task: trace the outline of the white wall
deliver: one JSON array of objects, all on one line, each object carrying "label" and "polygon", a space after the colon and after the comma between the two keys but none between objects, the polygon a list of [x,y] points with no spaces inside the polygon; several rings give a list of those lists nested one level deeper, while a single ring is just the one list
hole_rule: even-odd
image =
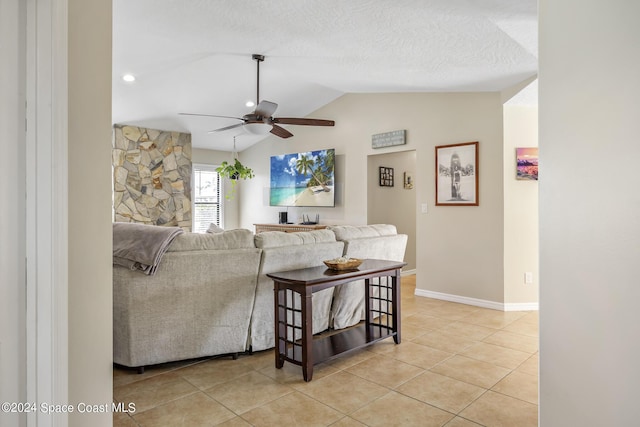
[{"label": "white wall", "polygon": [[[503,142],[502,103],[499,93],[453,93],[406,94],[346,94],[309,116],[336,120],[335,128],[291,126],[294,137],[287,139],[269,138],[242,152],[240,159],[256,171],[256,178],[241,187],[240,225],[251,228],[253,223],[277,222],[277,208],[268,207],[269,159],[271,155],[336,147],[336,161],[337,207],[318,209],[322,223],[359,225],[367,223],[367,193],[364,181],[367,174],[367,155],[410,150],[416,150],[416,196],[418,204],[428,203],[429,214],[418,214],[416,240],[417,288],[427,290],[498,302],[504,300],[503,277]],[[480,207],[434,207],[435,146],[479,140]],[[407,129],[407,145],[375,150],[371,148],[371,134]]]},{"label": "white wall", "polygon": [[[415,186],[411,189],[405,189],[403,185],[403,173],[409,171],[415,175],[416,165],[416,150],[407,151],[368,156],[367,188],[368,198],[367,218],[369,224],[379,224],[384,223],[396,225],[399,234],[407,234],[408,238],[404,259],[407,264],[403,270],[416,270],[416,190]],[[394,187],[379,186],[379,166],[390,167],[394,169]]]},{"label": "white wall", "polygon": [[540,201],[540,426],[629,426],[638,424],[638,385],[640,381],[640,312],[640,282],[637,266],[640,259],[640,173],[637,160],[640,156],[640,50],[637,42],[640,38],[640,2],[624,0],[586,0],[580,1],[540,0],[540,41],[539,105],[541,170]]},{"label": "white wall", "polygon": [[[0,134],[2,153],[0,157],[0,178],[4,188],[0,192],[0,314],[0,385],[0,402],[20,402],[26,400],[26,385],[25,289],[25,247],[26,235],[25,212],[25,181],[24,166],[26,161],[24,125],[25,81],[25,39],[24,28],[26,16],[24,2],[17,0],[1,0],[0,5],[0,71]],[[23,415],[20,420],[18,414],[9,414],[1,413],[2,425],[23,426],[26,420]]]},{"label": "white wall", "polygon": [[[224,161],[229,162],[233,160],[233,155],[229,152],[196,148],[192,148],[192,164],[202,164],[219,166]],[[224,214],[223,219],[224,223],[222,228],[229,230],[239,228],[239,221],[238,223],[239,214],[238,210],[239,208],[238,197],[233,197],[229,199],[225,197],[223,202],[224,204]],[[228,189],[231,184],[226,179],[223,183],[226,195]]]},{"label": "white wall", "polygon": [[[111,194],[111,0],[69,0],[69,236],[69,403],[85,402],[95,404],[105,404],[112,401],[112,253]],[[112,426],[111,413],[95,414],[80,414],[76,412],[69,416],[69,426]]]},{"label": "white wall", "polygon": [[[516,147],[538,147],[538,107],[515,106],[504,106],[504,253],[504,303],[515,304],[538,303],[539,274],[538,265],[538,181],[530,181],[516,180]],[[524,272],[533,272],[533,284],[524,284]]]}]

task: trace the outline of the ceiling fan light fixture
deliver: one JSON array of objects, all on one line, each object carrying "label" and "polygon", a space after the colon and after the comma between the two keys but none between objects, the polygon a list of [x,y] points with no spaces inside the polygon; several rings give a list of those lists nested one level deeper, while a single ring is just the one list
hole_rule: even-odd
[{"label": "ceiling fan light fixture", "polygon": [[243,127],[243,129],[247,131],[249,133],[255,135],[264,135],[268,134],[271,130],[272,129],[272,125],[264,123],[246,123]]},{"label": "ceiling fan light fixture", "polygon": [[279,104],[262,99],[260,102],[259,90],[260,82],[259,63],[265,60],[263,55],[255,54],[251,56],[256,62],[257,69],[256,90],[256,94],[257,106],[253,101],[249,101],[244,104],[248,107],[256,106],[254,111],[239,117],[189,113],[178,113],[189,115],[225,118],[238,120],[242,122],[209,131],[210,133],[226,131],[242,127],[247,134],[255,135],[264,137],[270,133],[281,138],[291,138],[293,134],[280,125],[333,126],[335,123],[331,120],[302,118],[277,118],[273,116]]}]

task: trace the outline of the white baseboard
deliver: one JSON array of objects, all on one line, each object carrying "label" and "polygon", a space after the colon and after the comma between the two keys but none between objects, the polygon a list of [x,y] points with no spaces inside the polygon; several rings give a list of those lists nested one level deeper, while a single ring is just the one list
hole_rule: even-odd
[{"label": "white baseboard", "polygon": [[443,293],[419,289],[415,289],[415,295],[418,296],[442,300],[459,303],[486,308],[502,311],[537,311],[539,308],[539,302],[523,303],[503,303],[467,297]]},{"label": "white baseboard", "polygon": [[504,306],[504,311],[539,311],[539,303],[537,302],[530,302],[528,303],[505,303]]},{"label": "white baseboard", "polygon": [[413,269],[409,270],[404,270],[401,272],[401,276],[405,276],[414,275],[416,274],[416,269]]}]

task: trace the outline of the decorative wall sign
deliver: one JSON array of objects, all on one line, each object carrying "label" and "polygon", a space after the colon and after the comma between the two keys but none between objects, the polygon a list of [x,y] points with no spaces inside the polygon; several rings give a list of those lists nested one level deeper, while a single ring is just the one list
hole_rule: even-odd
[{"label": "decorative wall sign", "polygon": [[394,169],[382,166],[379,166],[379,185],[385,187],[394,187]]},{"label": "decorative wall sign", "polygon": [[404,171],[404,177],[403,182],[405,190],[406,189],[413,189],[413,184],[414,182],[413,177],[413,173],[411,172],[406,171],[405,173]]},{"label": "decorative wall sign", "polygon": [[538,180],[538,147],[526,147],[524,148],[516,148],[517,169],[516,178],[518,180]]},{"label": "decorative wall sign", "polygon": [[372,147],[373,149],[386,147],[406,144],[406,130],[399,130],[378,134],[372,135]]},{"label": "decorative wall sign", "polygon": [[435,147],[436,171],[436,206],[446,205],[477,206],[479,202],[478,195],[478,142],[467,142],[469,143],[454,144]]}]

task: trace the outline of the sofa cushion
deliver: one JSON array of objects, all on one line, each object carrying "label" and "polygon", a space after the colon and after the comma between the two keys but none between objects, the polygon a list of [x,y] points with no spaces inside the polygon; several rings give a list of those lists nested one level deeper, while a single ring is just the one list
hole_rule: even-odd
[{"label": "sofa cushion", "polygon": [[397,235],[397,230],[395,225],[387,224],[372,224],[374,225],[354,226],[347,225],[341,226],[330,226],[327,228],[334,233],[337,240],[342,241],[352,239],[393,235]]},{"label": "sofa cushion", "polygon": [[174,240],[168,250],[170,252],[205,250],[227,250],[232,249],[255,248],[252,231],[244,229],[237,229],[235,230],[230,230],[219,233],[209,233],[205,234],[195,233],[186,233],[179,236]]},{"label": "sofa cushion", "polygon": [[255,235],[255,246],[262,249],[289,246],[302,245],[329,242],[336,242],[336,238],[334,233],[325,229],[308,231],[301,232],[287,233],[279,231],[272,231],[259,233]]}]

